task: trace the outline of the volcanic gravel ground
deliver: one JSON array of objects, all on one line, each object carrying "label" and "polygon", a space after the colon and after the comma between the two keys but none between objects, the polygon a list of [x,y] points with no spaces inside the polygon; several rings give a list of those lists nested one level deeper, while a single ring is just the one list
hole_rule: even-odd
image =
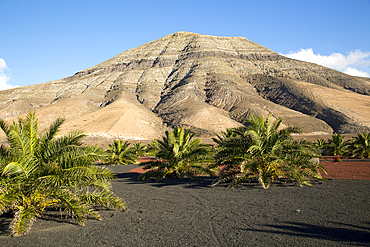
[{"label": "volcanic gravel ground", "polygon": [[[370,246],[370,180],[347,180],[335,179],[329,182],[314,182],[314,186],[301,188],[295,183],[274,182],[268,190],[264,190],[260,185],[252,183],[233,189],[229,189],[222,185],[211,187],[213,178],[201,177],[196,180],[186,179],[167,179],[157,182],[153,180],[137,181],[138,173],[129,172],[129,170],[139,167],[136,165],[109,167],[118,175],[113,184],[113,191],[127,203],[127,211],[119,211],[101,210],[102,221],[91,219],[87,220],[85,226],[79,226],[68,219],[62,218],[57,211],[48,213],[36,221],[28,235],[20,237],[10,237],[2,230],[0,237],[0,246],[269,246]],[[0,220],[2,229],[6,228],[9,219],[3,216]]]}]

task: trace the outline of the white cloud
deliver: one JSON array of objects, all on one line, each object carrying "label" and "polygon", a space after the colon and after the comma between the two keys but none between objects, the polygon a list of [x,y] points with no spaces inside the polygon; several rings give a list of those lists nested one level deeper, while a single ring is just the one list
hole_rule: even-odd
[{"label": "white cloud", "polygon": [[7,66],[4,59],[0,58],[0,90],[4,90],[13,88],[15,87],[9,84],[8,83],[11,78],[10,70]]},{"label": "white cloud", "polygon": [[366,77],[370,77],[370,74],[361,70],[370,70],[370,52],[365,53],[360,50],[358,50],[351,52],[346,55],[339,53],[334,53],[328,56],[317,54],[314,53],[312,47],[307,49],[302,49],[297,52],[292,52],[292,51],[288,54],[283,54],[284,56],[295,59],[315,63],[327,67],[338,70],[350,75],[361,76]]},{"label": "white cloud", "polygon": [[366,77],[370,77],[370,74],[366,72],[357,70],[356,68],[351,67],[347,67],[343,72],[349,75],[356,76]]}]

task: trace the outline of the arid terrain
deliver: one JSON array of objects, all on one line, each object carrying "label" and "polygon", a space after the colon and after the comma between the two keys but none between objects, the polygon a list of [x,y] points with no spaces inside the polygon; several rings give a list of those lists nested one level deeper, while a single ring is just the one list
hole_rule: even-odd
[{"label": "arid terrain", "polygon": [[122,53],[100,64],[59,80],[7,90],[0,92],[0,118],[10,120],[31,110],[36,110],[42,126],[47,126],[58,117],[65,116],[67,120],[63,127],[62,134],[75,129],[82,129],[93,139],[105,139],[149,140],[161,136],[168,127],[183,126],[191,129],[202,137],[212,136],[229,127],[240,126],[248,114],[265,115],[271,113],[275,118],[280,117],[284,118],[284,125],[298,126],[306,135],[329,135],[334,132],[343,133],[354,133],[370,129],[370,78],[355,77],[311,63],[289,59],[243,37],[218,37],[185,32],[178,32]]},{"label": "arid terrain", "polygon": [[[175,126],[190,128],[206,143],[212,143],[211,137],[228,128],[242,125],[249,113],[265,116],[272,114],[274,118],[284,117],[283,126],[297,126],[304,132],[294,139],[304,138],[312,141],[320,138],[329,139],[333,132],[346,134],[347,139],[358,132],[370,131],[370,79],[350,76],[315,64],[286,58],[243,37],[217,37],[185,32],[178,32],[127,51],[97,65],[60,80],[0,91],[0,118],[9,121],[32,110],[36,110],[41,128],[47,126],[58,117],[66,116],[61,135],[74,130],[84,130],[88,136],[83,141],[88,144],[96,144],[105,148],[116,139],[147,143],[162,136],[164,131]],[[370,246],[370,160],[348,160],[333,162],[328,156],[328,161],[320,160],[329,173],[323,176],[330,181],[314,181],[312,186],[299,187],[296,183],[274,181],[269,189],[265,190],[257,183],[246,184],[234,189],[228,189],[225,185],[212,186],[213,177],[202,176],[195,180],[170,178],[156,182],[151,179],[144,181],[136,180],[143,170],[139,165],[121,165],[108,167],[117,175],[112,185],[114,193],[126,202],[127,210],[120,211],[100,210],[103,221],[88,219],[85,226],[80,226],[70,218],[62,216],[59,211],[46,211],[34,224],[28,235],[11,238],[6,230],[12,216],[4,213],[0,218],[0,246],[268,246]],[[1,132],[0,141],[4,142],[4,137]]]}]

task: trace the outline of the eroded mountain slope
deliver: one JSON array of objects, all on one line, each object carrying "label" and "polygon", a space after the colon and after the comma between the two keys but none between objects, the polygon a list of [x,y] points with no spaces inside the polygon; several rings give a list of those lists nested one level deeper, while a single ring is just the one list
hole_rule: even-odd
[{"label": "eroded mountain slope", "polygon": [[204,135],[211,135],[227,128],[241,125],[248,114],[266,115],[270,113],[275,117],[284,117],[284,125],[294,125],[299,127],[306,133],[330,133],[334,131],[348,133],[370,129],[370,79],[350,76],[318,65],[286,58],[245,38],[236,37],[217,37],[184,32],[179,32],[127,51],[100,64],[80,72],[70,77],[51,82],[8,90],[0,92],[0,118],[10,119],[34,109],[47,124],[59,116],[66,116],[67,120],[63,130],[84,129],[88,134],[114,136],[125,138],[154,138],[162,134],[168,126],[187,126]]}]

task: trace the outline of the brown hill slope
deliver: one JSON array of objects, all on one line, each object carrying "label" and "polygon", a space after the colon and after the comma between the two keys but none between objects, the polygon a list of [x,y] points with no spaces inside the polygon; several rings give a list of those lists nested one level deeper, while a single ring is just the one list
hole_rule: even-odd
[{"label": "brown hill slope", "polygon": [[205,135],[212,135],[228,127],[239,126],[250,112],[260,115],[272,113],[274,117],[283,117],[286,125],[294,125],[299,127],[306,133],[314,134],[338,132],[348,133],[370,129],[370,79],[350,76],[318,65],[286,58],[245,38],[236,37],[216,37],[184,32],[179,32],[127,51],[100,64],[80,72],[70,77],[41,84],[0,91],[0,118],[9,119],[34,109],[46,125],[60,115],[68,117],[63,131],[74,129],[83,129],[90,135],[150,139],[160,136],[168,126],[184,126],[192,128],[198,133]]}]

